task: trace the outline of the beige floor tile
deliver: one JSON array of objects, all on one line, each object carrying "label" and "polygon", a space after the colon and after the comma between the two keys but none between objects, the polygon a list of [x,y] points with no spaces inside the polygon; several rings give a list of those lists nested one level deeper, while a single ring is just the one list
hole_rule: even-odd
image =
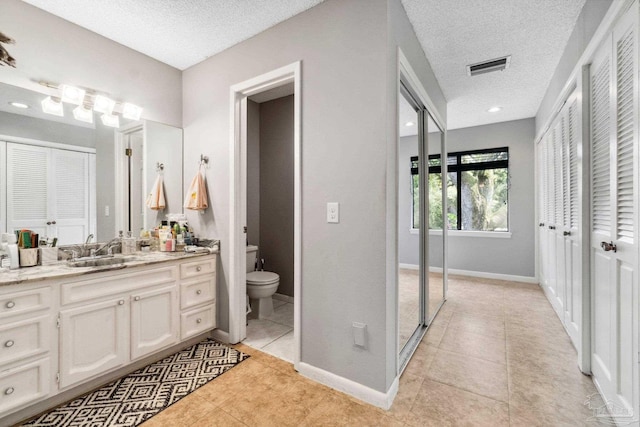
[{"label": "beige floor tile", "polygon": [[408,416],[424,380],[424,376],[417,376],[406,372],[406,369],[399,380],[399,389],[392,406],[389,411],[389,414],[400,421],[406,422],[406,417]]},{"label": "beige floor tile", "polygon": [[423,342],[429,345],[436,347],[439,345],[447,329],[447,325],[433,323],[427,330],[427,332],[423,340]]},{"label": "beige floor tile", "polygon": [[243,427],[247,425],[234,418],[222,410],[217,409],[213,411],[206,414],[201,418],[191,425],[190,427]]},{"label": "beige floor tile", "polygon": [[466,331],[462,329],[457,329],[448,327],[440,343],[439,348],[450,351],[502,364],[506,364],[506,342],[504,338],[497,338]]},{"label": "beige floor tile", "polygon": [[380,410],[369,405],[359,403],[352,399],[350,399],[340,393],[335,392],[330,394],[317,405],[308,416],[300,425],[301,427],[314,426],[330,427],[333,426],[377,426],[383,427],[405,426],[402,422],[389,415],[384,411]]},{"label": "beige floor tile", "polygon": [[417,426],[495,426],[509,426],[509,407],[507,403],[501,402],[447,385],[428,380],[423,382],[410,413],[405,419],[408,425]]},{"label": "beige floor tile", "polygon": [[422,378],[426,376],[429,368],[436,354],[437,350],[437,346],[432,346],[423,341],[417,348],[404,371],[403,376],[406,374]]},{"label": "beige floor tile", "polygon": [[427,378],[503,402],[508,402],[508,393],[507,370],[506,365],[487,361],[469,356],[439,349],[427,372]]},{"label": "beige floor tile", "polygon": [[209,412],[215,409],[215,405],[201,398],[197,394],[192,393],[170,406],[153,417],[141,425],[145,427],[168,426],[173,426],[178,427],[189,426]]},{"label": "beige floor tile", "polygon": [[492,337],[501,338],[505,339],[505,322],[503,318],[470,314],[462,312],[455,312],[452,316],[448,324],[448,328],[477,334]]}]

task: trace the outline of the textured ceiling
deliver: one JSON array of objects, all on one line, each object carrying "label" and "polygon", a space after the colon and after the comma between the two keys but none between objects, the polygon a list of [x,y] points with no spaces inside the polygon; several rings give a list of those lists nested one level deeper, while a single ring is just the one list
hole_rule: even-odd
[{"label": "textured ceiling", "polygon": [[324,0],[252,0],[248,1],[210,0],[22,0],[28,3],[181,70],[185,69],[322,2]]},{"label": "textured ceiling", "polygon": [[[452,129],[525,118],[534,117],[580,12],[585,0],[401,0],[448,102],[448,128]],[[182,70],[322,2],[323,0],[81,0],[22,0],[26,2]],[[512,54],[511,67],[506,71],[471,77],[466,75],[465,65]],[[486,111],[492,106],[502,106],[502,111],[493,114]]]},{"label": "textured ceiling", "polygon": [[[447,122],[449,129],[534,117],[576,22],[585,0],[401,0],[447,100]],[[466,73],[466,65],[512,54],[511,66],[507,70],[470,77]],[[503,106],[502,111],[493,114],[486,111],[493,106]]]}]

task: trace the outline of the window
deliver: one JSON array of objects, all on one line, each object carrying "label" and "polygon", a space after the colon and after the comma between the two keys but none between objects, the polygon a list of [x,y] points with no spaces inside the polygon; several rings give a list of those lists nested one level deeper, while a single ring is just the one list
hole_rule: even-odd
[{"label": "window", "polygon": [[[447,184],[446,188],[447,206],[447,225],[449,229],[456,230],[483,231],[508,231],[508,148],[491,149],[449,153],[447,157]],[[443,229],[442,206],[441,155],[431,155],[428,162],[429,176],[429,229]],[[419,211],[418,200],[419,178],[418,157],[411,157],[411,166],[413,205],[413,215],[412,220],[413,228],[419,228]]]}]

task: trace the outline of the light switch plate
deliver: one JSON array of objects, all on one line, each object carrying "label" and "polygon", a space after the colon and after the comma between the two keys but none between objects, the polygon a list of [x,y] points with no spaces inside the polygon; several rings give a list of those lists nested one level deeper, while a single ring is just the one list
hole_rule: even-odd
[{"label": "light switch plate", "polygon": [[109,216],[110,214],[110,210],[109,205],[105,205],[104,214],[105,216]]},{"label": "light switch plate", "polygon": [[335,202],[330,202],[328,203],[327,204],[327,222],[330,223],[339,223],[339,203]]}]

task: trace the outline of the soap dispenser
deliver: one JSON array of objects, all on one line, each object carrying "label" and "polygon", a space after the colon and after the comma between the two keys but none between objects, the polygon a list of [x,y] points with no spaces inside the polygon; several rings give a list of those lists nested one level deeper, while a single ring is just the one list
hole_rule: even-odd
[{"label": "soap dispenser", "polygon": [[12,233],[3,233],[0,244],[0,249],[8,255],[10,265],[9,266],[10,269],[19,269],[19,260],[17,242],[16,235]]}]

